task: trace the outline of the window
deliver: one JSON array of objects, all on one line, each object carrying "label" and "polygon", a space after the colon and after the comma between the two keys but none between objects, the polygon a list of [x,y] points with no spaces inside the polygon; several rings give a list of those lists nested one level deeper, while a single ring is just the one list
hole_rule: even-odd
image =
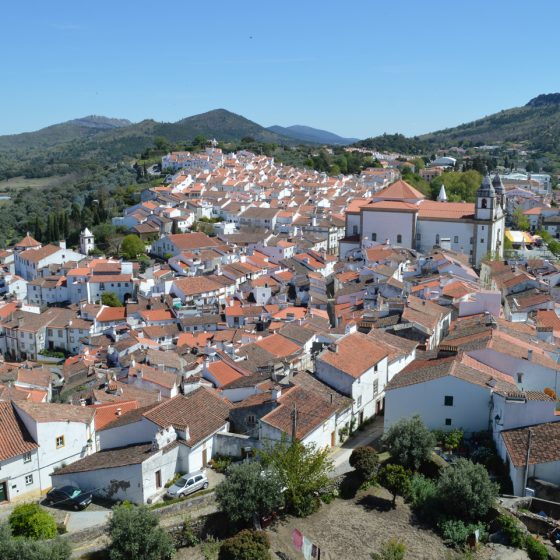
[{"label": "window", "polygon": [[379,384],[378,380],[376,379],[373,384],[373,394],[376,396],[379,390],[378,386]]},{"label": "window", "polygon": [[452,421],[451,418],[446,418],[445,420],[445,424],[446,426],[450,426],[452,425]]},{"label": "window", "polygon": [[438,234],[436,234],[435,239],[435,243],[438,244],[440,243],[440,235]]},{"label": "window", "polygon": [[254,414],[251,414],[247,416],[247,424],[255,424],[256,422],[256,418]]},{"label": "window", "polygon": [[459,243],[459,238],[458,236],[454,236],[454,243]]},{"label": "window", "polygon": [[523,382],[523,373],[517,373],[517,383],[520,384]]},{"label": "window", "polygon": [[64,447],[65,445],[64,435],[62,435],[56,437],[56,449]]},{"label": "window", "polygon": [[23,461],[24,463],[28,463],[31,462],[32,458],[31,453],[29,452],[23,454]]},{"label": "window", "polygon": [[358,227],[357,225],[353,225],[352,228],[353,235],[357,235],[358,233]]},{"label": "window", "polygon": [[397,236],[397,243],[402,243],[402,236],[403,235],[399,234]]},{"label": "window", "polygon": [[359,396],[357,400],[357,406],[359,409],[362,405],[362,396]]},{"label": "window", "polygon": [[447,406],[453,406],[453,396],[445,396],[444,399],[444,405]]},{"label": "window", "polygon": [[372,241],[376,241],[377,239],[377,235],[376,233],[372,233],[371,235],[371,239]]},{"label": "window", "polygon": [[484,224],[482,227],[481,225],[481,229],[483,232],[485,228]]},{"label": "window", "polygon": [[25,476],[25,483],[26,485],[30,485],[33,484],[33,475],[31,474]]},{"label": "window", "polygon": [[481,241],[479,242],[484,243],[484,238],[481,238]]},{"label": "window", "polygon": [[472,237],[470,237],[470,244],[472,245],[474,241],[474,238]]},{"label": "window", "polygon": [[485,209],[486,207],[487,209],[487,201],[486,199],[482,199],[481,204],[481,208]]}]

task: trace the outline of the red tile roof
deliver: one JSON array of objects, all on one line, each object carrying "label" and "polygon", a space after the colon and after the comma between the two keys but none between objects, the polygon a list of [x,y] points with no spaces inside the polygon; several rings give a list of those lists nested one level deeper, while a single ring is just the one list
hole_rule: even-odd
[{"label": "red tile roof", "polygon": [[38,448],[38,446],[31,437],[25,426],[18,416],[10,402],[0,402],[0,461],[23,455],[25,453],[30,452]]}]

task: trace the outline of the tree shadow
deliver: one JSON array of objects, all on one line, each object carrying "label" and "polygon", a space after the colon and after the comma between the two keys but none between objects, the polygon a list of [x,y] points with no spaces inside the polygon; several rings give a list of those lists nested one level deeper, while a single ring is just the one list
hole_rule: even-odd
[{"label": "tree shadow", "polygon": [[339,486],[339,496],[341,499],[348,500],[354,499],[363,481],[359,475],[354,471],[352,471],[345,474],[344,477]]},{"label": "tree shadow", "polygon": [[367,494],[369,495],[364,496],[357,501],[357,504],[362,506],[366,511],[372,511],[385,512],[390,511],[395,508],[393,508],[392,501],[375,495]]}]

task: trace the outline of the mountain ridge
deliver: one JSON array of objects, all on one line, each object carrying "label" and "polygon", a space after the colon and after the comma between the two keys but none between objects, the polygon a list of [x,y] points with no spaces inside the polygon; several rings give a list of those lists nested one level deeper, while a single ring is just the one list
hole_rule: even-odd
[{"label": "mountain ridge", "polygon": [[313,143],[335,145],[349,145],[358,141],[360,139],[354,138],[348,138],[342,137],[332,132],[303,125],[293,125],[286,127],[277,125],[267,127],[269,130],[282,135],[294,138],[295,139]]}]

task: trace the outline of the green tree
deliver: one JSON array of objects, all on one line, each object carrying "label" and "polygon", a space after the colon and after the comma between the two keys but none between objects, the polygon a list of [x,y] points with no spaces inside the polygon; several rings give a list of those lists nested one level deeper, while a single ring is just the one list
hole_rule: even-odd
[{"label": "green tree", "polygon": [[122,303],[114,292],[104,292],[101,297],[101,303],[104,305],[111,307],[122,307]]},{"label": "green tree", "polygon": [[236,535],[222,542],[217,560],[270,560],[270,544],[266,533],[260,531],[244,530]]},{"label": "green tree", "polygon": [[277,472],[285,489],[285,498],[287,507],[298,516],[306,516],[317,510],[320,505],[319,495],[330,486],[329,474],[333,471],[333,466],[328,449],[319,449],[313,444],[305,445],[297,439],[290,443],[284,437],[281,442],[268,446],[260,452],[260,459],[266,469],[272,470]]},{"label": "green tree", "polygon": [[255,515],[260,518],[282,507],[284,500],[282,489],[282,481],[276,471],[263,471],[261,464],[257,462],[229,466],[226,479],[216,487],[216,499],[227,516],[232,522],[250,523]]},{"label": "green tree", "polygon": [[475,170],[471,170],[463,172],[446,172],[432,180],[431,184],[431,198],[436,200],[442,184],[445,184],[446,193],[449,200],[458,202],[462,201],[471,202],[475,202],[476,194],[482,180],[482,174]]},{"label": "green tree", "polygon": [[523,213],[522,208],[518,206],[514,211],[512,217],[512,221],[514,226],[516,230],[524,231],[528,231],[530,228],[530,223],[528,218]]},{"label": "green tree", "polygon": [[353,450],[350,456],[349,463],[363,480],[372,480],[377,474],[379,467],[379,459],[375,450],[368,446],[361,446],[363,447],[358,447]]},{"label": "green tree", "polygon": [[112,542],[109,551],[110,560],[168,560],[174,556],[175,551],[170,537],[159,525],[158,517],[144,506],[139,507],[123,504],[114,508],[108,527],[109,534]]},{"label": "green tree", "polygon": [[67,541],[64,541],[58,538],[47,541],[40,541],[30,540],[20,537],[15,538],[12,536],[9,524],[0,525],[0,558],[3,560],[69,560],[71,556],[71,548]]},{"label": "green tree", "polygon": [[417,415],[410,418],[404,418],[393,425],[383,436],[382,441],[387,448],[393,460],[407,468],[416,470],[426,461],[430,458],[433,449],[436,443],[435,437],[431,431],[427,429],[420,417]]},{"label": "green tree", "polygon": [[193,146],[204,147],[208,142],[207,138],[204,135],[200,134],[198,136],[197,134],[193,140]]},{"label": "green tree", "polygon": [[388,464],[380,469],[378,476],[378,482],[392,494],[392,504],[393,508],[396,507],[396,496],[404,496],[408,494],[410,487],[410,474],[402,465],[394,464]]},{"label": "green tree", "polygon": [[458,448],[462,441],[464,435],[462,430],[458,429],[454,429],[443,434],[443,444],[446,450],[450,452]]},{"label": "green tree", "polygon": [[145,244],[136,234],[130,234],[125,236],[122,242],[121,248],[121,252],[123,256],[127,259],[134,259],[145,252]]},{"label": "green tree", "polygon": [[469,520],[477,520],[482,518],[494,503],[498,492],[498,485],[490,480],[487,470],[483,465],[474,463],[469,460],[460,458],[456,463],[442,471],[437,485],[439,497],[443,508],[451,517]]},{"label": "green tree", "polygon": [[56,523],[52,515],[35,503],[29,503],[16,506],[9,516],[9,523],[13,535],[19,538],[19,536],[35,540],[51,539],[55,537],[57,533]]},{"label": "green tree", "polygon": [[37,241],[41,241],[42,239],[42,231],[40,223],[39,218],[38,216],[35,216],[34,227],[34,232],[33,236]]},{"label": "green tree", "polygon": [[402,543],[395,539],[390,539],[390,540],[382,544],[380,552],[372,553],[371,556],[372,560],[404,560],[406,555],[406,546]]}]

